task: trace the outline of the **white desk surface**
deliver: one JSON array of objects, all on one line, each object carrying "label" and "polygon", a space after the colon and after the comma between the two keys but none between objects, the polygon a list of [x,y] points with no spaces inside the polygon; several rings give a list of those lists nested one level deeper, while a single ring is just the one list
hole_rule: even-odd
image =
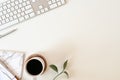
[{"label": "white desk surface", "polygon": [[[68,80],[120,80],[120,0],[67,0],[67,4],[59,8],[53,10],[42,15],[22,23],[14,26],[14,27],[18,26],[18,31],[15,32],[1,39],[0,40],[0,49],[2,49],[24,51],[28,54],[32,54],[32,53],[40,51],[44,52],[43,55],[46,56],[47,60],[48,60],[48,64],[54,63],[60,65],[61,65],[67,57],[69,60],[69,64],[68,68],[67,68],[69,72],[71,77]],[[68,79],[62,78],[64,79],[58,79],[61,80],[66,80]],[[49,76],[52,75],[51,73]],[[48,80],[50,80],[49,77]],[[47,70],[46,73],[47,75]]]}]

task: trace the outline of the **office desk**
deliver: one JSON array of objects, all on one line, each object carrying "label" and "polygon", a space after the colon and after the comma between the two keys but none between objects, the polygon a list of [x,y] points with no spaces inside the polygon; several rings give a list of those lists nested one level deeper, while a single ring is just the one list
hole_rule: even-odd
[{"label": "office desk", "polygon": [[[32,54],[40,51],[41,52],[43,56],[45,56],[48,61],[48,64],[56,64],[60,67],[67,58],[69,60],[69,64],[67,68],[67,70],[70,74],[70,78],[68,79],[63,75],[63,78],[61,78],[57,80],[120,80],[120,48],[120,16],[120,9],[119,11],[120,5],[119,6],[120,1],[118,0],[67,0],[67,4],[59,8],[53,10],[42,15],[22,23],[14,26],[18,28],[18,31],[15,32],[5,37],[0,39],[0,49],[14,50],[25,51],[26,53],[26,57]],[[49,67],[44,75],[44,80],[51,80],[56,74]],[[24,76],[24,80],[28,80],[29,78],[28,76]]]}]

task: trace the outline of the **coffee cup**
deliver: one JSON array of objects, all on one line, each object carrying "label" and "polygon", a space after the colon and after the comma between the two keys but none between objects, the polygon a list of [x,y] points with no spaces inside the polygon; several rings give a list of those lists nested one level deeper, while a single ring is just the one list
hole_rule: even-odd
[{"label": "coffee cup", "polygon": [[47,63],[46,60],[42,55],[38,54],[34,54],[30,56],[29,56],[26,61],[25,68],[26,72],[30,75],[34,77],[39,76],[37,75],[42,75],[45,71],[47,67]]}]

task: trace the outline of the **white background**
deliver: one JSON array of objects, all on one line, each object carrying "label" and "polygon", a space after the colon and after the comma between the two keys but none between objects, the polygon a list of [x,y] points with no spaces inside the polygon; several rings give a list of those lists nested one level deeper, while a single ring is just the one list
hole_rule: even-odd
[{"label": "white background", "polygon": [[[42,15],[22,23],[15,26],[13,27],[18,27],[18,31],[15,32],[5,37],[0,39],[0,49],[15,50],[24,51],[28,54],[32,54],[32,53],[41,51],[46,58],[49,64],[53,63],[58,65],[61,66],[64,61],[64,60],[69,59],[69,65],[67,68],[70,74],[70,76],[69,80],[120,80],[120,0],[67,0],[67,4],[59,8],[53,10]],[[48,68],[44,76],[47,76],[46,80],[50,80],[50,78],[54,77],[55,73],[51,70]],[[58,79],[61,80],[67,80],[67,78],[62,76],[65,79]],[[28,76],[25,76],[27,80]],[[54,73],[49,73],[52,72]]]}]

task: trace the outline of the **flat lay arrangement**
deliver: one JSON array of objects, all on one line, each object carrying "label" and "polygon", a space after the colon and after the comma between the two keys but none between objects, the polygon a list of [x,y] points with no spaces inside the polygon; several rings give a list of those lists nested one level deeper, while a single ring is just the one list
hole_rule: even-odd
[{"label": "flat lay arrangement", "polygon": [[0,0],[0,80],[120,80],[120,0]]}]

